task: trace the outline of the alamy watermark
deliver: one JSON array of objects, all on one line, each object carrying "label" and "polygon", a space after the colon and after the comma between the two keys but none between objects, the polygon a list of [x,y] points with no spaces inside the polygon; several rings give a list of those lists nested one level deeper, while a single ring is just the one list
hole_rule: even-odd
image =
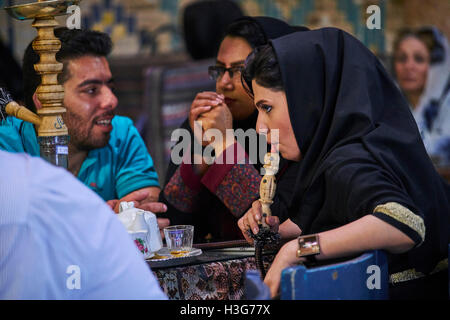
[{"label": "alamy watermark", "polygon": [[381,29],[381,11],[379,6],[377,5],[371,5],[367,7],[366,12],[366,13],[371,15],[367,18],[366,23],[367,28],[371,30],[376,29]]},{"label": "alamy watermark", "polygon": [[[173,147],[171,151],[171,160],[175,165],[179,165],[184,162],[186,164],[200,164],[205,163],[211,165],[212,163],[223,164],[242,164],[247,163],[251,164],[264,163],[264,158],[267,152],[273,152],[278,153],[277,149],[271,150],[268,149],[267,140],[267,130],[263,129],[258,133],[255,129],[251,128],[245,131],[242,129],[226,129],[225,138],[220,130],[212,128],[207,130],[202,134],[202,121],[194,121],[194,138],[192,140],[191,131],[183,128],[179,128],[173,131],[171,137],[171,142],[177,142]],[[272,129],[270,132],[271,144],[276,146],[279,142],[279,129]],[[215,155],[215,146],[221,146],[224,145],[229,146],[223,152],[223,156]],[[234,148],[234,141],[244,148]],[[202,142],[210,143],[206,147],[202,147]],[[199,156],[190,158],[192,153]],[[247,149],[248,158],[244,155]],[[193,147],[191,141],[194,141]],[[248,144],[248,148],[244,147]]]},{"label": "alamy watermark", "polygon": [[77,5],[72,5],[67,8],[66,14],[70,14],[66,21],[66,25],[68,29],[81,29],[81,10],[79,6]]},{"label": "alamy watermark", "polygon": [[75,290],[80,290],[81,288],[81,270],[79,266],[77,265],[69,265],[66,270],[66,274],[70,274],[66,280],[66,285],[67,289],[72,290],[77,289]]},{"label": "alamy watermark", "polygon": [[[381,8],[377,5],[371,5],[366,8],[366,13],[371,15],[366,18],[366,24],[367,28],[371,30],[376,29],[381,29]],[[77,5],[72,5],[68,7],[66,12],[69,16],[66,21],[66,25],[68,29],[81,29],[81,8]]]},{"label": "alamy watermark", "polygon": [[371,265],[367,267],[366,273],[371,275],[367,278],[366,285],[369,290],[377,289],[381,289],[381,270],[379,266],[375,265]]}]

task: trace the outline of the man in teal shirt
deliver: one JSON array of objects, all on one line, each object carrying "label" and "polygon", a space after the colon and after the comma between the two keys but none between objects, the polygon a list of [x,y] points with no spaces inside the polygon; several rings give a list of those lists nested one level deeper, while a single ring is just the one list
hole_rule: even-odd
[{"label": "man in teal shirt", "polygon": [[[119,101],[113,92],[113,79],[106,57],[112,50],[112,42],[107,34],[89,30],[70,30],[66,28],[57,28],[54,33],[61,41],[61,49],[55,57],[64,65],[63,72],[57,76],[65,91],[64,104],[67,110],[63,117],[69,133],[69,159],[68,170],[86,185],[100,196],[117,212],[119,201],[135,201],[137,207],[155,212],[164,212],[167,208],[161,203],[157,203],[160,188],[153,162],[141,137],[129,118],[113,115]],[[0,124],[0,149],[15,152],[25,152],[34,156],[39,156],[39,147],[34,126],[30,123],[11,117],[9,117]],[[33,65],[39,61],[39,57],[34,51],[30,43],[25,52],[23,64],[25,105],[33,111],[42,107],[35,93],[41,78],[35,73]],[[160,227],[170,224],[168,219],[159,219]]]}]

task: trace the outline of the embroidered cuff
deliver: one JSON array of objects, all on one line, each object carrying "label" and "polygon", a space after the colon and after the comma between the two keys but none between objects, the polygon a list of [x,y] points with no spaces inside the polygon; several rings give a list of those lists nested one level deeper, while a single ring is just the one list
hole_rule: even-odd
[{"label": "embroidered cuff", "polygon": [[[415,270],[415,268],[414,268],[403,271],[395,273],[390,275],[389,278],[389,282],[395,285],[396,284],[402,282],[413,280],[425,277],[426,275],[423,273]],[[444,270],[448,269],[448,258],[440,261],[433,270],[429,273],[430,275]]]},{"label": "embroidered cuff", "polygon": [[235,217],[241,217],[251,205],[259,196],[259,189],[261,177],[252,164],[237,164],[230,170],[216,190],[216,195],[222,201]]},{"label": "embroidered cuff", "polygon": [[164,189],[164,194],[167,201],[177,209],[184,212],[191,212],[195,211],[199,192],[199,190],[189,188],[187,184],[185,184],[184,180],[181,175],[181,166],[180,166],[170,180]]},{"label": "embroidered cuff", "polygon": [[394,226],[409,236],[416,244],[418,247],[424,241],[425,237],[425,225],[423,219],[418,215],[417,215],[407,208],[395,202],[389,202],[384,204],[376,206],[374,210],[373,214],[384,221]]}]

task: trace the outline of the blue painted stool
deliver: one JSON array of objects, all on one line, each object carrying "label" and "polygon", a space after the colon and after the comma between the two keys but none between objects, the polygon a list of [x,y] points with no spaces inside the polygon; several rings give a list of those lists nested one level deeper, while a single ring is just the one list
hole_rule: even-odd
[{"label": "blue painted stool", "polygon": [[355,258],[338,263],[309,268],[301,265],[284,269],[281,276],[281,300],[373,300],[388,299],[389,285],[388,267],[386,254],[380,250],[365,253]]},{"label": "blue painted stool", "polygon": [[245,274],[244,291],[244,299],[249,300],[269,300],[271,299],[269,287],[262,281],[259,271],[253,270],[247,270]]}]

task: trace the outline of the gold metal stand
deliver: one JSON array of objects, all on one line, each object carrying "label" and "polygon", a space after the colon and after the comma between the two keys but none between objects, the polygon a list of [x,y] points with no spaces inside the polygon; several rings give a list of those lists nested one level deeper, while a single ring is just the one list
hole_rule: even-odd
[{"label": "gold metal stand", "polygon": [[[41,77],[41,82],[36,91],[37,96],[43,107],[38,110],[36,115],[24,107],[20,106],[13,101],[6,105],[5,110],[8,114],[32,123],[36,125],[37,132],[41,146],[41,155],[52,163],[67,167],[67,164],[54,163],[57,159],[49,159],[49,155],[43,155],[43,144],[45,144],[46,152],[53,152],[55,150],[62,150],[62,153],[66,152],[66,159],[67,155],[68,132],[63,120],[62,115],[66,110],[63,105],[64,93],[64,87],[58,83],[57,75],[62,72],[63,64],[57,61],[55,56],[61,47],[61,43],[59,39],[54,36],[54,29],[59,25],[54,16],[67,14],[67,8],[71,5],[77,5],[81,0],[57,0],[43,1],[39,0],[38,2],[8,7],[4,9],[13,17],[20,20],[35,19],[32,25],[37,31],[37,36],[31,45],[35,51],[40,57],[40,62],[34,65],[35,70]],[[47,136],[49,139],[42,138]],[[49,151],[50,147],[53,151]]]}]

